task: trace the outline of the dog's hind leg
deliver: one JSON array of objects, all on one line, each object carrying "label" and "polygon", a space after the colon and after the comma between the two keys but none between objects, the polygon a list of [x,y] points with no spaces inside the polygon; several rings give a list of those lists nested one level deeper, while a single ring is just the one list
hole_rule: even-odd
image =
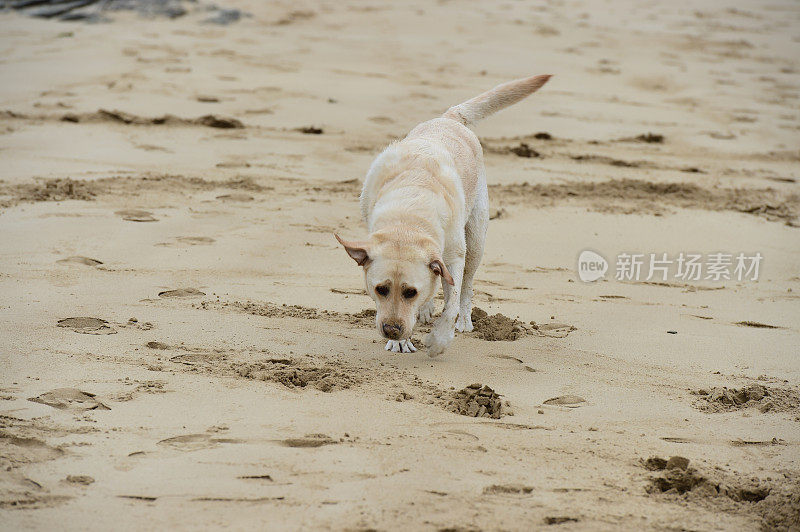
[{"label": "dog's hind leg", "polygon": [[458,332],[468,332],[473,330],[473,325],[471,319],[472,301],[474,294],[472,283],[476,272],[481,262],[489,219],[488,202],[488,192],[483,179],[483,186],[479,188],[477,200],[469,217],[465,228],[466,244],[466,251],[464,273],[460,298],[458,318],[455,327]]}]

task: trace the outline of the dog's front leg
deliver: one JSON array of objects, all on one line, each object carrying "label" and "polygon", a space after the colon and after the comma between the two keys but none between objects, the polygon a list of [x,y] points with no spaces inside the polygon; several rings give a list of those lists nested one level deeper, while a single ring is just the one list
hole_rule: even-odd
[{"label": "dog's front leg", "polygon": [[454,287],[443,282],[445,306],[440,316],[434,323],[430,333],[426,336],[425,343],[428,348],[428,356],[435,357],[442,353],[454,338],[455,324],[459,312],[460,294],[464,270],[465,260],[463,256],[456,258],[446,265],[454,281]]},{"label": "dog's front leg", "polygon": [[421,324],[430,324],[433,320],[433,316],[435,312],[435,307],[433,299],[431,299],[425,304],[421,307],[418,313],[418,322]]}]

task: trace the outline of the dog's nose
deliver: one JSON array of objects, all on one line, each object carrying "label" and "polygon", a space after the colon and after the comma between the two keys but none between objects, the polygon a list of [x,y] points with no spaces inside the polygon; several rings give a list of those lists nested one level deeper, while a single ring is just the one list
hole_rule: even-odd
[{"label": "dog's nose", "polygon": [[400,336],[402,332],[402,326],[395,323],[389,322],[384,322],[382,325],[382,329],[383,333],[386,337],[390,339],[397,340]]}]

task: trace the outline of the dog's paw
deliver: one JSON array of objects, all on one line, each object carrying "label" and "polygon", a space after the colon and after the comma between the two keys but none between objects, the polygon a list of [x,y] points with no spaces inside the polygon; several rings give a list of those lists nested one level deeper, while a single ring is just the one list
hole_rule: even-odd
[{"label": "dog's paw", "polygon": [[418,318],[419,323],[424,324],[428,324],[432,322],[435,310],[435,306],[432,299],[421,307],[419,311]]},{"label": "dog's paw", "polygon": [[459,332],[470,332],[474,329],[470,314],[459,314],[458,318],[455,325],[455,329]]},{"label": "dog's paw", "polygon": [[409,353],[416,352],[417,350],[410,339],[406,340],[389,340],[385,346],[385,350],[398,353]]},{"label": "dog's paw", "polygon": [[444,352],[454,337],[454,333],[452,330],[444,332],[433,330],[425,337],[425,343],[428,349],[428,356],[432,358],[437,356]]}]

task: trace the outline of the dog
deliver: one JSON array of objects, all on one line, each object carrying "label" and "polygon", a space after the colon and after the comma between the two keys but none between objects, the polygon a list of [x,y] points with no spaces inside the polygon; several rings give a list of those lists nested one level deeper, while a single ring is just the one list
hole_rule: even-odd
[{"label": "dog", "polygon": [[433,300],[441,281],[445,306],[424,341],[430,358],[441,354],[453,339],[456,331],[467,332],[473,329],[471,318],[474,276],[481,261],[489,218],[488,193],[481,143],[469,126],[490,115],[520,101],[543,86],[551,76],[539,75],[502,84],[487,92],[449,109],[440,117],[419,124],[402,140],[389,145],[371,164],[364,182],[360,198],[361,213],[370,234],[365,241],[347,241],[334,234],[349,256],[363,269],[367,294],[376,302],[376,325],[379,333],[388,340],[384,349],[395,352],[416,352],[410,337],[417,322],[432,323],[435,311]]}]

